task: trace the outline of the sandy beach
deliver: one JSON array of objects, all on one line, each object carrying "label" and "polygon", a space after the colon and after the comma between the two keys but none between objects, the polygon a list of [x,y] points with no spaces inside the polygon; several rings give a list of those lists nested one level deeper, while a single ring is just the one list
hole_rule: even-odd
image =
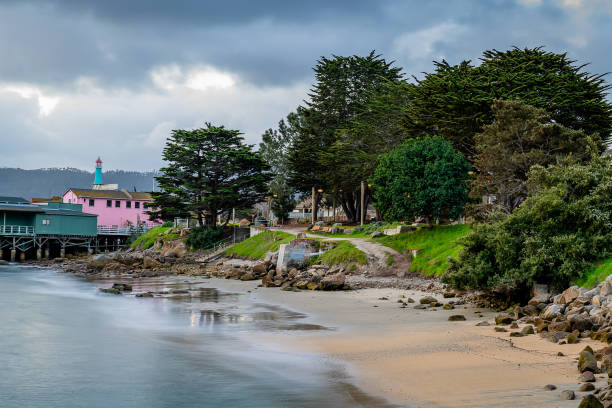
[{"label": "sandy beach", "polygon": [[[583,394],[578,392],[574,401],[563,400],[559,394],[566,389],[577,391],[579,385],[575,359],[580,350],[588,344],[598,348],[602,344],[589,340],[573,345],[558,345],[540,338],[537,334],[518,338],[510,338],[508,333],[496,333],[492,326],[477,327],[476,323],[485,320],[492,324],[495,312],[460,305],[454,310],[414,310],[412,306],[402,309],[397,301],[401,295],[417,300],[427,294],[397,289],[369,289],[341,292],[286,292],[273,288],[257,288],[257,283],[212,279],[203,284],[221,290],[245,293],[254,301],[280,305],[309,315],[308,322],[325,326],[331,330],[310,332],[269,334],[254,340],[290,350],[305,353],[321,353],[333,360],[346,363],[357,386],[368,393],[385,398],[401,406],[434,407],[576,407]],[[449,322],[448,316],[463,313],[467,321]],[[543,388],[547,384],[555,384],[558,390],[548,391]],[[606,383],[603,375],[597,375],[598,384]],[[476,315],[477,310],[482,312],[482,317]],[[556,356],[561,351],[565,356]]]}]

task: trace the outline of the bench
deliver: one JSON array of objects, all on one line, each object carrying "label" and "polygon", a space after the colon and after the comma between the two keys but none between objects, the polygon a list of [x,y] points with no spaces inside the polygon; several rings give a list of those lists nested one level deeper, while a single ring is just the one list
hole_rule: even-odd
[{"label": "bench", "polygon": [[318,231],[322,228],[320,226],[316,225],[312,227],[311,231]]},{"label": "bench", "polygon": [[325,232],[326,233],[330,231],[330,228],[328,227],[323,227],[321,230],[321,232]]}]

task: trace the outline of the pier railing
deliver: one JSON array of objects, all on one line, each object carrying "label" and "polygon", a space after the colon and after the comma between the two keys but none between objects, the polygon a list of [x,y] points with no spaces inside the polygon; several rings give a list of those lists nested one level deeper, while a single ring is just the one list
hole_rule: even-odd
[{"label": "pier railing", "polygon": [[122,227],[111,225],[102,225],[97,227],[98,235],[109,235],[126,236],[143,233],[149,230],[155,226],[153,225],[144,225],[134,226]]},{"label": "pier railing", "polygon": [[14,236],[21,235],[34,235],[34,226],[26,226],[4,225],[0,225],[0,235],[10,235]]}]

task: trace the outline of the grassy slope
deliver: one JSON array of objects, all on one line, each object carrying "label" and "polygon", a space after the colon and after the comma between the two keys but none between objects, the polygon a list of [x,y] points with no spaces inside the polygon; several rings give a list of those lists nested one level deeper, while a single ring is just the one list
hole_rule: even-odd
[{"label": "grassy slope", "polygon": [[153,246],[156,240],[162,237],[164,240],[177,238],[180,236],[177,234],[169,234],[164,236],[163,234],[171,227],[158,226],[154,227],[145,233],[139,236],[134,242],[130,244],[130,247],[137,248],[147,249]]},{"label": "grassy slope", "polygon": [[333,248],[324,252],[323,254],[318,257],[317,262],[328,265],[347,264],[367,264],[366,254],[362,251],[358,249],[349,241],[338,241],[337,245]]},{"label": "grassy slope", "polygon": [[392,236],[387,236],[375,239],[376,242],[394,249],[401,253],[413,249],[419,250],[418,255],[412,260],[411,271],[420,273],[430,276],[432,275],[439,276],[448,268],[448,257],[456,257],[461,247],[457,242],[458,239],[468,234],[471,230],[468,225],[454,225],[450,226],[438,226],[431,229],[421,228],[414,232],[404,233]]},{"label": "grassy slope", "polygon": [[600,282],[604,280],[608,275],[612,274],[612,257],[599,262],[596,266],[585,274],[581,279],[577,281],[577,285],[587,288],[592,288]]},{"label": "grassy slope", "polygon": [[278,231],[270,231],[268,232],[263,232],[245,240],[231,247],[224,251],[224,254],[238,256],[244,258],[248,258],[261,259],[265,258],[266,253],[270,251],[277,251],[280,245],[288,243],[296,237],[294,235]]}]

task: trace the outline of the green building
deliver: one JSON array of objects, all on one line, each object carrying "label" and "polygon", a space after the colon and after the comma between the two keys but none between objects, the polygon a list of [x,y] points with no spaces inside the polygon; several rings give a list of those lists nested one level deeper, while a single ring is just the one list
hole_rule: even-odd
[{"label": "green building", "polygon": [[[28,252],[36,251],[37,258],[41,258],[43,249],[46,257],[54,250],[63,256],[67,247],[85,247],[91,250],[95,243],[97,235],[97,215],[82,212],[82,205],[57,202],[51,202],[40,204],[32,204],[23,198],[15,197],[0,197],[0,259],[5,258],[15,261],[18,251],[20,259],[25,259]],[[4,253],[8,248],[10,252]]]}]

